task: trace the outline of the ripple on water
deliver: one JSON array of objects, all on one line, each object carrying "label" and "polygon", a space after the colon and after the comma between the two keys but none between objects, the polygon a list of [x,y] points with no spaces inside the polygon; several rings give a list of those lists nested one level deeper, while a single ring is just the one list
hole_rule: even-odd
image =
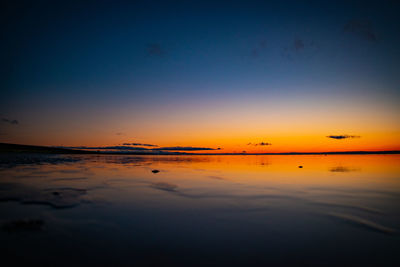
[{"label": "ripple on water", "polygon": [[152,183],[150,186],[157,189],[166,191],[170,191],[174,192],[176,191],[178,187],[177,185],[165,182],[155,182],[157,183]]},{"label": "ripple on water", "polygon": [[87,189],[67,187],[61,188],[41,189],[28,186],[24,186],[17,184],[8,183],[6,184],[0,184],[0,202],[16,201],[21,204],[30,205],[44,205],[49,206],[56,209],[60,209],[69,208],[77,206],[83,202],[82,197],[87,194]]},{"label": "ripple on water", "polygon": [[330,217],[353,226],[372,231],[390,235],[396,234],[397,232],[396,230],[379,224],[374,222],[357,216],[342,213],[338,213],[332,212],[327,214]]}]

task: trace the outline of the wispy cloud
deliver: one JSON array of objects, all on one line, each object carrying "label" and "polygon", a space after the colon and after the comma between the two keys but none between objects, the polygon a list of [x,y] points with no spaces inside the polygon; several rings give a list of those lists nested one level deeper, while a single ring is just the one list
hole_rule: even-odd
[{"label": "wispy cloud", "polygon": [[305,45],[304,46],[304,41],[302,39],[296,38],[293,43],[293,46],[296,51],[300,51],[300,50],[304,49]]},{"label": "wispy cloud", "polygon": [[123,143],[124,146],[139,146],[154,147],[158,147],[158,145],[149,144],[137,143]]},{"label": "wispy cloud", "polygon": [[343,166],[336,166],[338,167],[334,167],[329,170],[331,172],[350,172],[357,171],[357,169],[345,167]]},{"label": "wispy cloud", "polygon": [[2,122],[14,125],[18,125],[19,124],[18,120],[14,119],[12,119],[2,118],[1,120]]},{"label": "wispy cloud", "polygon": [[318,48],[315,42],[311,40],[308,40],[302,37],[296,37],[289,43],[282,48],[281,56],[282,56],[287,59],[292,60],[296,57],[302,55],[307,57],[305,58],[313,56],[316,52],[317,52]]},{"label": "wispy cloud", "polygon": [[264,39],[263,39],[258,42],[257,43],[255,47],[251,50],[251,53],[252,57],[256,58],[260,56],[266,49],[267,47],[267,41]]},{"label": "wispy cloud", "polygon": [[372,22],[369,20],[358,20],[354,19],[349,21],[343,26],[343,32],[351,34],[361,39],[372,42],[376,42],[378,39],[376,33],[374,32]]},{"label": "wispy cloud", "polygon": [[248,145],[259,146],[269,146],[273,144],[267,142],[253,143],[249,142],[251,143],[246,144]]},{"label": "wispy cloud", "polygon": [[350,135],[327,135],[329,136],[325,136],[328,138],[340,140],[343,139],[355,138],[359,138],[362,136]]},{"label": "wispy cloud", "polygon": [[147,45],[147,54],[151,56],[163,57],[166,53],[166,52],[159,43],[151,43]]}]

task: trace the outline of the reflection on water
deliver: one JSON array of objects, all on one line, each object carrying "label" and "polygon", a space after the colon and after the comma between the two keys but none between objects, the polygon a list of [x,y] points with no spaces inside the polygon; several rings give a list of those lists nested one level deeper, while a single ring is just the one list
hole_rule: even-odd
[{"label": "reflection on water", "polygon": [[305,266],[316,265],[349,266],[400,266],[400,155],[254,156],[136,156],[90,155],[77,156],[4,155],[0,159],[0,186],[1,254],[4,261],[11,260],[15,263],[66,266],[92,265],[153,266],[179,265],[184,266],[224,265],[245,266]]}]

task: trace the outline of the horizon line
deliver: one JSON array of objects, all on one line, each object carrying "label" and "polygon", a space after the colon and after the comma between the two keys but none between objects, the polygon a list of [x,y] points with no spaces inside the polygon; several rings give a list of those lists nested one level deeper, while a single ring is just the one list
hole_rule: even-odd
[{"label": "horizon line", "polygon": [[50,146],[24,145],[20,144],[0,143],[0,153],[24,153],[28,152],[35,153],[72,154],[94,154],[117,155],[327,155],[362,154],[400,154],[400,150],[386,150],[366,151],[362,150],[346,151],[334,151],[312,152],[306,152],[302,151],[298,152],[293,151],[291,152],[281,152],[245,153],[241,152],[221,153],[204,153],[200,152],[198,153],[173,151],[175,152],[165,151],[160,150],[156,152],[152,151],[143,152],[123,151],[91,151],[79,149],[73,149]]}]

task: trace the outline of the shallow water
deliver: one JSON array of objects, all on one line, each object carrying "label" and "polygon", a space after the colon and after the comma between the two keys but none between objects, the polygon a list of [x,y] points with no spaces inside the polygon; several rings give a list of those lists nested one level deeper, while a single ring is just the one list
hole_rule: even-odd
[{"label": "shallow water", "polygon": [[59,266],[102,265],[125,266],[202,266],[206,265],[257,266],[310,266],[319,265],[346,266],[400,266],[400,155],[250,156],[117,156],[109,155],[59,156],[49,155],[1,155],[0,160],[0,249],[3,262]]}]

